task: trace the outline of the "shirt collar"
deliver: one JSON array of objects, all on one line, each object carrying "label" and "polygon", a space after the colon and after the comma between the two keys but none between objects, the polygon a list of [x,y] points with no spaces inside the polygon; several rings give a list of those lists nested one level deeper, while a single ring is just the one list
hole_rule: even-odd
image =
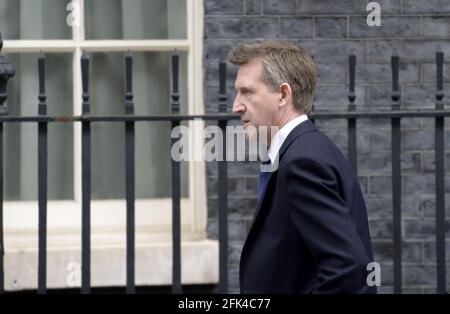
[{"label": "shirt collar", "polygon": [[287,137],[293,129],[301,123],[309,119],[306,114],[303,114],[293,119],[286,124],[280,129],[278,131],[272,138],[270,147],[268,151],[268,156],[271,162],[273,163],[278,154],[281,147]]}]

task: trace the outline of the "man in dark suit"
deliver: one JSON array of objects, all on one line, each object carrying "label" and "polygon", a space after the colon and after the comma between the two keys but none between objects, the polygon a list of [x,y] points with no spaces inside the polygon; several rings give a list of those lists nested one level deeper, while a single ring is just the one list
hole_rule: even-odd
[{"label": "man in dark suit", "polygon": [[[248,137],[256,138],[261,127],[267,127],[268,162],[272,167],[272,172],[260,172],[259,199],[255,215],[241,255],[240,268],[240,285],[242,293],[376,293],[376,287],[369,287],[366,280],[369,273],[366,268],[373,259],[366,209],[359,183],[348,162],[336,146],[314,126],[307,116],[311,111],[312,101],[316,83],[316,72],[313,59],[301,48],[287,42],[264,42],[253,44],[241,44],[230,52],[229,62],[240,66],[235,83],[236,94],[232,112],[239,113]],[[271,134],[270,127],[280,127],[276,133]]]}]

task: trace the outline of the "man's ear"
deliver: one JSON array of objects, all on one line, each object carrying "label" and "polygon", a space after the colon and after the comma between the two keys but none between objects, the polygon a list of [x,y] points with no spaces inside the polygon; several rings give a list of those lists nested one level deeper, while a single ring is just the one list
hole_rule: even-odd
[{"label": "man's ear", "polygon": [[280,98],[279,104],[279,108],[283,107],[292,102],[292,90],[289,84],[287,83],[282,83],[279,88]]}]

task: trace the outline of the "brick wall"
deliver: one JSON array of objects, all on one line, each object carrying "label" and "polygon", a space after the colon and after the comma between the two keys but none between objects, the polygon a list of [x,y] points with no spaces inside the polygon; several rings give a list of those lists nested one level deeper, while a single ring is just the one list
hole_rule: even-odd
[{"label": "brick wall", "polygon": [[[358,108],[375,110],[390,107],[391,78],[390,55],[397,53],[400,57],[401,106],[406,109],[434,108],[435,78],[435,52],[439,49],[445,53],[444,92],[450,89],[450,0],[391,0],[377,1],[381,6],[381,27],[368,27],[366,23],[366,0],[360,0],[204,0],[205,16],[204,49],[205,81],[205,112],[216,112],[218,83],[217,62],[232,47],[245,40],[272,39],[288,39],[307,49],[315,58],[320,78],[315,97],[315,108],[339,110],[347,108],[348,54],[357,55],[356,90],[356,104]],[[434,123],[432,119],[411,118],[402,120],[402,170],[403,174],[402,217],[404,293],[434,293],[436,284],[434,226],[435,197],[434,158]],[[392,271],[392,214],[390,142],[390,120],[358,120],[358,174],[365,195],[369,213],[370,227],[376,261],[382,264],[382,293],[392,293],[393,276]],[[258,167],[257,163],[231,162],[229,166],[229,182],[230,284],[231,292],[238,292],[238,267],[240,254],[255,208]],[[217,239],[217,165],[207,164],[209,221],[208,226],[209,236]],[[347,149],[346,120],[317,121],[317,125],[346,153]],[[446,213],[450,213],[450,140],[446,140]],[[228,77],[228,92],[230,107],[234,96],[232,85],[237,69],[231,66]],[[447,241],[447,261],[450,262],[450,243]],[[447,283],[450,282],[450,263],[447,268]],[[450,138],[450,132],[446,130],[446,139]],[[447,220],[447,238],[450,233]]]}]

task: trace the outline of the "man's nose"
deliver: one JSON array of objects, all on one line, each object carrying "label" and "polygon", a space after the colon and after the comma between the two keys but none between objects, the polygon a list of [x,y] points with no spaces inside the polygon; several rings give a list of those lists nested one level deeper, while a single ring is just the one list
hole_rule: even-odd
[{"label": "man's nose", "polygon": [[240,101],[239,103],[238,97],[236,97],[233,104],[232,108],[232,112],[235,113],[241,113],[245,111],[245,107]]}]

